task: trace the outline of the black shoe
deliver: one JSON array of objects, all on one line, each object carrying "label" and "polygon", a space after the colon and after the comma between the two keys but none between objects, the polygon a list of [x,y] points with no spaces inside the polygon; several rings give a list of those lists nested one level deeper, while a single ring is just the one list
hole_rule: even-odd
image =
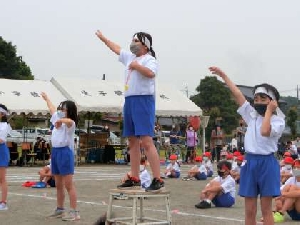
[{"label": "black shoe", "polygon": [[159,192],[163,190],[164,190],[164,183],[163,181],[156,178],[155,177],[152,181],[151,185],[147,188],[144,190],[147,192]]},{"label": "black shoe", "polygon": [[202,201],[195,205],[196,208],[204,209],[209,208],[211,208],[211,203],[209,203],[206,201]]},{"label": "black shoe", "polygon": [[141,187],[141,182],[139,181],[135,181],[131,179],[127,180],[123,183],[122,184],[117,186],[118,189],[140,189]]}]

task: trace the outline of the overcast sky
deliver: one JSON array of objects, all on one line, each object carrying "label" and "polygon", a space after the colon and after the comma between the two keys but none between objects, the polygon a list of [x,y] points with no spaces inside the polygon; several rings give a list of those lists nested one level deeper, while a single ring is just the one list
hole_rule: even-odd
[{"label": "overcast sky", "polygon": [[186,83],[191,94],[195,94],[195,89],[203,78],[209,74],[208,67],[214,65],[223,68],[235,83],[252,86],[264,82],[268,82],[278,88],[282,95],[289,95],[296,96],[296,86],[300,84],[300,0],[294,0],[285,1],[279,0],[253,0],[249,1],[235,0],[223,0],[207,1],[201,0],[150,0],[146,1],[126,0],[54,0],[50,1],[32,0],[0,0],[0,34],[5,40],[10,41],[17,46],[18,53],[30,67],[36,79],[49,80],[53,77],[72,77],[101,78],[105,72],[107,80],[123,82],[123,66],[118,62],[117,57],[100,42],[94,34],[97,29],[101,30],[103,34],[123,47],[128,49],[133,34],[137,31],[147,31],[153,36],[153,46],[160,64],[158,82],[169,82],[177,88],[182,91]]}]

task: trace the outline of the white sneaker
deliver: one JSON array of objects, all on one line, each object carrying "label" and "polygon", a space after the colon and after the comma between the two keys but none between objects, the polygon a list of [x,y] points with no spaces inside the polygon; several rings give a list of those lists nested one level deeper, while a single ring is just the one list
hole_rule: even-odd
[{"label": "white sneaker", "polygon": [[80,220],[80,218],[79,211],[74,210],[70,210],[68,214],[62,217],[62,220],[65,221],[73,221]]},{"label": "white sneaker", "polygon": [[5,203],[1,203],[0,206],[0,211],[3,211],[8,210],[7,204]]}]

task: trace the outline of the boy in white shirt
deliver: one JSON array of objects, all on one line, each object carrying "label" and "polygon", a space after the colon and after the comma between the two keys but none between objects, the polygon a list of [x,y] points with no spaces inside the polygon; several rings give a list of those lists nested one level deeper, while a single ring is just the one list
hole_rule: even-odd
[{"label": "boy in white shirt", "polygon": [[211,208],[211,203],[212,203],[217,207],[230,207],[234,205],[235,203],[235,180],[231,177],[230,173],[231,167],[231,163],[227,161],[224,160],[219,162],[217,166],[218,170],[218,176],[209,182],[201,193],[200,195],[200,199],[201,201],[197,204],[194,207],[202,209]]},{"label": "boy in white shirt", "polygon": [[211,156],[212,158],[211,152],[205,152],[203,155],[203,159],[205,167],[206,167],[207,173],[207,177],[212,177],[213,175],[213,166],[211,160]]},{"label": "boy in white shirt", "polygon": [[284,165],[285,166],[281,167],[280,176],[281,174],[281,183],[284,184],[289,178],[293,176],[292,169],[292,167],[294,163],[294,161],[292,157],[285,157],[284,160]]},{"label": "boy in white shirt", "polygon": [[291,218],[291,219],[296,221],[300,221],[300,160],[295,160],[293,170],[293,177],[290,177],[280,189],[281,189],[281,196],[275,198],[275,211],[273,214],[274,218],[274,222],[284,222],[284,215],[286,211]]},{"label": "boy in white shirt", "polygon": [[232,165],[231,176],[233,177],[237,184],[239,184],[240,176],[241,167],[242,167],[244,161],[244,157],[241,155],[236,158],[236,163],[233,167]]},{"label": "boy in white shirt", "polygon": [[198,180],[206,180],[207,178],[207,171],[205,166],[202,162],[202,158],[201,156],[197,156],[195,159],[195,160],[198,164],[199,165],[194,165],[188,172],[188,173],[187,177],[185,177],[181,180],[186,180],[184,181],[191,180],[192,178],[196,178]]},{"label": "boy in white shirt", "polygon": [[177,155],[171,155],[170,158],[170,163],[168,164],[164,173],[165,177],[170,178],[179,178],[180,176],[180,167],[176,160],[177,160]]}]

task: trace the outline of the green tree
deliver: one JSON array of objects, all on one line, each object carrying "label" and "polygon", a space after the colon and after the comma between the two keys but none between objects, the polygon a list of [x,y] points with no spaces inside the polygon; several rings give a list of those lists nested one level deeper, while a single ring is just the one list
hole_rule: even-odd
[{"label": "green tree", "polygon": [[297,108],[295,107],[290,107],[287,114],[287,118],[286,122],[289,127],[290,127],[291,131],[292,139],[295,139],[297,135],[297,130],[296,123],[298,115],[297,112]]},{"label": "green tree", "polygon": [[6,42],[0,35],[0,78],[12,79],[23,80],[33,80],[34,78],[28,65],[23,61],[21,56],[17,56],[17,48],[10,42]]},{"label": "green tree", "polygon": [[218,117],[222,117],[221,125],[223,129],[224,129],[226,133],[231,133],[231,131],[237,127],[239,117],[236,111],[237,110],[237,106],[233,99],[232,100],[231,94],[228,88],[220,81],[216,77],[212,76],[208,76],[201,80],[200,81],[200,85],[195,90],[199,93],[189,98],[203,110],[203,115],[209,115],[210,118],[207,129],[207,136],[209,140],[211,132],[215,125],[215,119]]}]

